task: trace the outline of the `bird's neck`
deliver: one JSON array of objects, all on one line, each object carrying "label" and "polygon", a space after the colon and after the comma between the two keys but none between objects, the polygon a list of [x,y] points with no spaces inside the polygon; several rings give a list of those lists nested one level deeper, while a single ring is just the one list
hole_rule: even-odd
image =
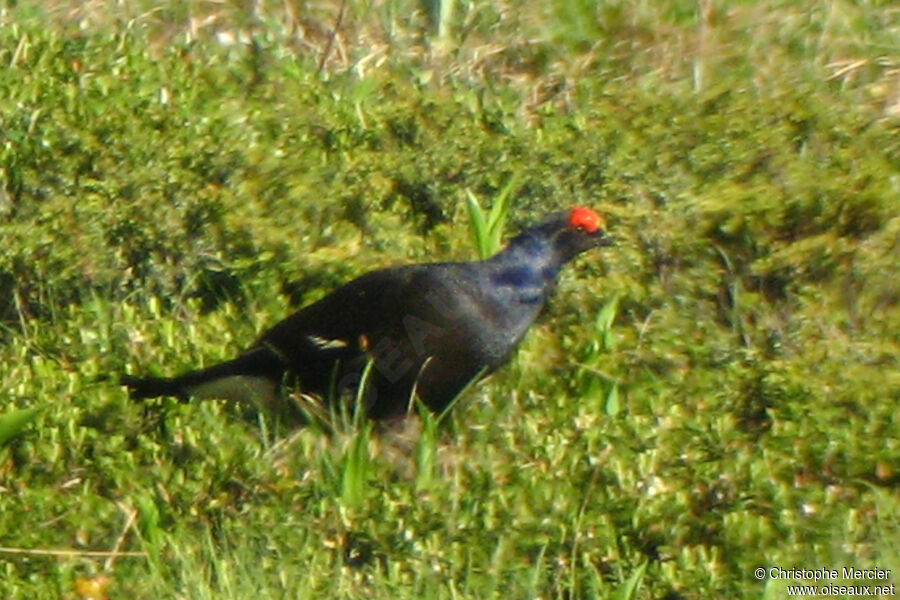
[{"label": "bird's neck", "polygon": [[537,288],[547,291],[552,288],[562,266],[562,262],[554,247],[546,239],[525,236],[521,236],[512,241],[508,247],[487,261],[495,267],[499,282],[517,286]]}]

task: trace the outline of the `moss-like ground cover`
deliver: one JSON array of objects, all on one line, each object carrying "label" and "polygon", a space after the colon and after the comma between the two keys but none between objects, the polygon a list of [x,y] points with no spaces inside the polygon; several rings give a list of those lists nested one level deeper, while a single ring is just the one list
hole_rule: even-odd
[{"label": "moss-like ground cover", "polygon": [[[889,579],[837,583],[900,586],[900,368],[900,13],[891,1],[682,1],[413,2],[405,0],[231,3],[57,2],[0,8],[0,596],[10,599],[163,598],[782,598],[793,580],[755,576],[754,569],[891,568]],[[469,392],[444,424],[427,419],[401,433],[356,423],[295,428],[272,413],[214,403],[135,405],[107,375],[126,372],[172,373],[230,357],[266,326],[366,269],[403,262],[473,258],[476,254],[465,216],[470,196],[486,205],[511,192],[511,228],[549,211],[582,203],[605,211],[618,246],[581,259],[566,271],[552,307],[511,364]]]}]

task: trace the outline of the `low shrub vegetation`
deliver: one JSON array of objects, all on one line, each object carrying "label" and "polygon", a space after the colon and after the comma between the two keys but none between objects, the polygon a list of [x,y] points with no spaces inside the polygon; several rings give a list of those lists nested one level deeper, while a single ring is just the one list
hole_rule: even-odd
[{"label": "low shrub vegetation", "polygon": [[[55,2],[0,8],[0,547],[0,595],[11,600],[114,598],[782,598],[794,577],[769,576],[769,569],[891,569],[891,577],[845,585],[900,585],[900,422],[900,36],[900,14],[891,2],[664,1],[414,2],[407,0],[229,3]],[[220,403],[131,402],[114,378],[121,373],[172,374],[232,357],[275,321],[368,269],[409,262],[472,259],[496,245],[500,226],[512,231],[548,212],[576,205],[603,210],[617,245],[582,257],[565,272],[552,305],[510,365],[467,392],[443,420],[424,415],[392,429],[337,414],[301,428],[270,411]]]}]

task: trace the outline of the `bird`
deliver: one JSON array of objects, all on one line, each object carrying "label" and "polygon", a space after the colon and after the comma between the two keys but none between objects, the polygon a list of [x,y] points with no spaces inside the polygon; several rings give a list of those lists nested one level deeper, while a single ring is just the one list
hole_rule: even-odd
[{"label": "bird", "polygon": [[136,400],[170,395],[181,400],[212,398],[240,401],[272,402],[286,387],[331,402],[341,398],[359,399],[367,417],[377,420],[406,416],[418,400],[435,414],[442,414],[472,382],[494,371],[508,361],[553,294],[561,268],[584,251],[613,244],[603,216],[591,208],[580,206],[553,213],[517,235],[496,255],[481,261],[414,264],[380,269],[363,274],[272,326],[235,359],[173,377],[121,376],[119,381]]}]

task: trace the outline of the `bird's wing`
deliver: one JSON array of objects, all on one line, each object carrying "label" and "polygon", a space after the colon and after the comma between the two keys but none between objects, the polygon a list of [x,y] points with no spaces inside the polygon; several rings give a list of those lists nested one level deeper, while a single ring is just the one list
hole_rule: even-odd
[{"label": "bird's wing", "polygon": [[269,347],[281,355],[290,364],[297,364],[309,359],[339,359],[360,353],[366,344],[365,337],[395,318],[397,298],[402,296],[414,274],[414,269],[406,267],[370,272],[340,287],[320,300],[301,309],[263,333],[255,345]]}]

